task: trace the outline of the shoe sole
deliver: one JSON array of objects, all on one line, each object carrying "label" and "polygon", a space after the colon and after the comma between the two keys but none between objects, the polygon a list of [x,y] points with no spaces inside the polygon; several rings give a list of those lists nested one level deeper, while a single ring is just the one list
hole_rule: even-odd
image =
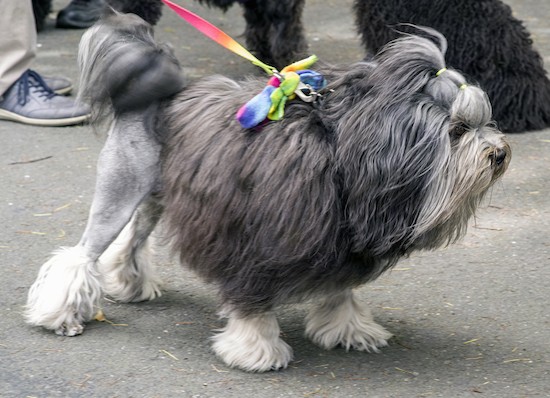
[{"label": "shoe sole", "polygon": [[17,122],[30,125],[49,127],[57,127],[68,126],[82,123],[86,121],[90,118],[90,114],[71,117],[59,119],[42,119],[30,118],[1,109],[0,110],[0,120],[5,120]]},{"label": "shoe sole", "polygon": [[55,90],[54,91],[56,94],[61,95],[66,95],[70,94],[73,88],[72,84],[71,86],[69,86]]},{"label": "shoe sole", "polygon": [[80,23],[64,21],[61,21],[57,20],[56,23],[55,27],[59,29],[87,29],[96,23],[97,21],[98,20],[86,22]]}]

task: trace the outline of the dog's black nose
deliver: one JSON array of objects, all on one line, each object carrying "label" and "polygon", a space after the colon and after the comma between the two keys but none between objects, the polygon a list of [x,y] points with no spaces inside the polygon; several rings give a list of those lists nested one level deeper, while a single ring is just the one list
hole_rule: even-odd
[{"label": "dog's black nose", "polygon": [[496,147],[492,155],[492,156],[494,163],[498,166],[502,165],[502,164],[505,160],[507,155],[505,150],[497,148]]}]

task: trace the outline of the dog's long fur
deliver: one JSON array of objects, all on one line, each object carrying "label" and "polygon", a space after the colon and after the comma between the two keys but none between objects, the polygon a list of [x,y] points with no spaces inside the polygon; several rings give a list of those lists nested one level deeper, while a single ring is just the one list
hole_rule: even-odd
[{"label": "dog's long fur", "polygon": [[[159,295],[158,281],[152,276],[146,253],[147,238],[162,215],[172,249],[188,267],[219,288],[223,314],[229,318],[227,326],[214,338],[213,350],[229,365],[255,372],[286,367],[293,353],[282,339],[272,310],[280,305],[316,297],[317,305],[307,318],[306,334],[324,349],[338,345],[372,352],[385,345],[390,334],[374,322],[369,310],[357,301],[351,289],[375,278],[412,251],[439,247],[460,238],[482,197],[505,170],[510,159],[510,147],[491,122],[491,107],[485,94],[452,69],[435,76],[444,66],[445,38],[430,30],[431,39],[408,35],[388,45],[373,61],[323,70],[329,83],[322,99],[313,105],[294,100],[287,105],[284,119],[253,130],[243,130],[234,117],[240,105],[265,87],[265,77],[238,81],[217,75],[186,83],[167,47],[154,41],[151,28],[136,16],[114,14],[84,34],[80,48],[83,94],[98,111],[113,112],[114,120],[99,161],[97,186],[88,224],[79,245],[45,263],[30,291],[27,306],[27,320],[66,335],[81,334],[84,322],[90,320],[101,290],[122,301],[149,299]],[[74,270],[61,279],[62,270]],[[112,244],[127,223],[126,231]]]}]

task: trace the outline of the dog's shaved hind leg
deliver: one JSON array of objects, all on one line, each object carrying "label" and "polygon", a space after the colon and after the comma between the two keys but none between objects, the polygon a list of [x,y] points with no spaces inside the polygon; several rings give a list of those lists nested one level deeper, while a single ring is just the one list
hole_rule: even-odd
[{"label": "dog's shaved hind leg", "polygon": [[127,112],[116,117],[98,161],[96,188],[86,229],[80,241],[75,247],[62,249],[40,268],[38,277],[30,289],[26,309],[26,319],[30,324],[42,326],[59,334],[71,336],[82,333],[85,322],[92,319],[97,309],[101,292],[101,277],[97,265],[99,257],[115,239],[126,225],[141,202],[159,188],[160,164],[159,165],[160,146],[151,129],[147,112]]}]

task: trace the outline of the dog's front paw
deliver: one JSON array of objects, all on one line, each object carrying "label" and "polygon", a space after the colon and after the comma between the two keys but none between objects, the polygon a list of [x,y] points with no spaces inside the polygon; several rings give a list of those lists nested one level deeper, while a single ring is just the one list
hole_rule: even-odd
[{"label": "dog's front paw", "polygon": [[286,368],[293,357],[292,348],[279,337],[280,329],[274,316],[263,316],[258,318],[250,318],[240,319],[230,318],[227,325],[220,333],[213,337],[213,351],[229,366],[252,372],[261,372]]},{"label": "dog's front paw", "polygon": [[321,327],[315,330],[308,324],[306,330],[306,334],[314,343],[323,348],[328,350],[340,345],[347,350],[351,348],[361,351],[374,352],[379,352],[379,348],[384,347],[388,345],[387,340],[392,337],[392,334],[375,322],[371,321],[369,322],[351,322],[347,324],[341,324],[328,322]]},{"label": "dog's front paw", "polygon": [[276,341],[272,341],[268,343],[264,341],[248,341],[249,345],[245,344],[248,342],[230,338],[222,333],[214,337],[213,351],[229,366],[239,368],[246,371],[253,372],[262,372],[283,369],[287,367],[293,356],[291,347],[280,338]]},{"label": "dog's front paw", "polygon": [[347,291],[329,298],[310,311],[307,317],[306,334],[314,343],[325,349],[331,349],[339,345],[349,350],[351,348],[361,351],[378,352],[380,348],[388,345],[387,340],[393,335],[374,321],[368,308],[357,301],[351,291]]}]

